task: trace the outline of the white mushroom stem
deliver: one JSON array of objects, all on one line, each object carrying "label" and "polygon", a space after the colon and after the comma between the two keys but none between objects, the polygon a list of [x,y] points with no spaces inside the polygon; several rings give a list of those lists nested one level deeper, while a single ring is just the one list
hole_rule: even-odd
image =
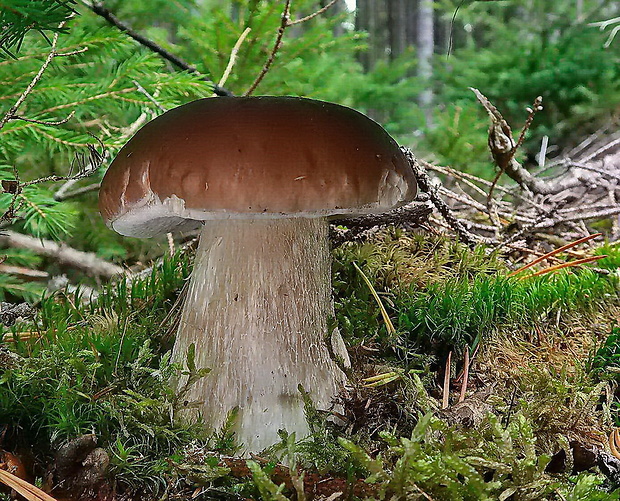
[{"label": "white mushroom stem", "polygon": [[333,405],[333,400],[345,382],[345,375],[331,358],[327,345],[329,316],[333,315],[327,221],[322,218],[289,218],[285,219],[236,219],[208,221],[204,225],[174,349],[175,360],[182,361],[191,343],[195,345],[197,367],[207,367],[213,370],[191,388],[187,400],[204,402],[197,409],[209,429],[220,429],[232,408],[239,407],[239,412],[234,431],[245,452],[258,452],[279,441],[278,430],[283,429],[301,438],[309,432],[298,384],[308,392],[318,409],[330,409]]}]

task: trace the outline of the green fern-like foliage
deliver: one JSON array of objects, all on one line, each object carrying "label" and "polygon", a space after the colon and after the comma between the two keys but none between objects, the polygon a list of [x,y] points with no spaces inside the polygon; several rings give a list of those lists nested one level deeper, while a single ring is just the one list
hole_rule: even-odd
[{"label": "green fern-like foliage", "polygon": [[[166,109],[196,98],[211,95],[211,88],[208,82],[184,73],[171,73],[160,58],[137,47],[135,43],[113,28],[98,26],[93,16],[81,16],[70,21],[70,30],[59,36],[56,50],[60,55],[54,59],[16,114],[36,122],[17,119],[9,120],[0,131],[0,180],[12,182],[16,180],[26,184],[41,178],[74,175],[88,166],[92,146],[108,160],[139,126],[161,113],[160,106]],[[119,246],[117,236],[106,230],[95,212],[96,196],[85,196],[85,204],[78,205],[74,200],[58,201],[53,197],[60,183],[47,182],[27,185],[17,190],[0,193],[0,215],[4,213],[3,226],[12,223],[13,229],[37,237],[70,242],[79,248],[96,252],[105,258],[126,258],[128,245]],[[18,57],[0,62],[0,84],[3,90],[0,100],[0,109],[4,114],[13,105],[41,67],[50,50],[46,39],[30,34],[25,37]],[[31,299],[43,291],[34,283],[24,282],[17,277],[3,276],[0,280],[0,296]],[[102,168],[75,186],[81,186],[99,181],[104,173]],[[7,257],[6,264],[15,265],[19,260],[19,252],[4,253]],[[150,97],[138,89],[146,89]],[[153,96],[159,105],[152,102]],[[66,123],[55,124],[66,119]]]}]

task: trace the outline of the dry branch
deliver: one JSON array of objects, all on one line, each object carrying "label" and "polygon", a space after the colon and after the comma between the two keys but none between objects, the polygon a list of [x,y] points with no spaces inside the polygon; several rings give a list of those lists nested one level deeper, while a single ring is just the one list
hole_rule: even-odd
[{"label": "dry branch", "polygon": [[[340,245],[346,241],[350,241],[355,239],[364,234],[365,231],[379,226],[390,225],[400,225],[408,227],[418,226],[425,223],[432,212],[432,208],[427,203],[419,202],[414,202],[407,205],[388,212],[377,214],[370,214],[348,219],[338,219],[331,222],[330,238],[334,246]],[[338,225],[343,225],[347,229],[342,231],[334,227]]]},{"label": "dry branch", "polygon": [[124,269],[117,265],[108,262],[96,256],[95,254],[81,251],[68,246],[64,244],[60,244],[49,240],[39,239],[12,231],[6,230],[0,233],[0,246],[14,248],[26,249],[36,253],[53,259],[59,263],[79,269],[90,275],[106,277],[109,278],[123,273]]},{"label": "dry branch", "polygon": [[[504,247],[510,251],[543,255],[548,251],[541,239],[555,238],[554,244],[561,245],[595,232],[588,224],[605,219],[612,223],[607,236],[612,242],[620,237],[620,134],[612,132],[617,126],[612,125],[593,134],[578,145],[548,162],[545,168],[536,173],[531,173],[513,157],[540,106],[540,99],[535,100],[518,140],[513,139],[510,126],[492,103],[478,91],[473,90],[491,118],[489,133],[489,149],[499,169],[518,184],[497,184],[499,175],[492,181],[479,178],[471,174],[417,160],[409,153],[410,162],[419,179],[420,189],[428,193],[445,222],[433,221],[439,226],[454,232],[464,241],[471,245],[476,242],[492,243],[496,249]],[[441,174],[441,178],[430,181],[428,172]],[[537,250],[526,246],[540,246]]]},{"label": "dry branch", "polygon": [[475,245],[479,241],[484,239],[471,233],[466,229],[464,224],[456,218],[453,212],[448,206],[437,194],[438,188],[432,184],[430,178],[423,167],[422,167],[413,154],[408,148],[401,148],[407,157],[410,165],[414,172],[419,187],[421,191],[428,194],[433,204],[453,230],[457,233],[463,242],[471,246]]},{"label": "dry branch", "polygon": [[266,75],[275,59],[276,54],[282,45],[282,41],[285,30],[290,24],[290,0],[285,0],[285,6],[281,18],[281,22],[277,32],[276,40],[275,40],[274,45],[261,71],[253,82],[244,94],[244,96],[248,96],[252,94]]},{"label": "dry branch", "polygon": [[290,19],[290,8],[291,0],[285,0],[283,12],[282,12],[280,25],[278,28],[274,45],[263,67],[252,84],[250,86],[243,95],[248,96],[252,94],[256,89],[270,69],[275,59],[277,53],[282,45],[283,37],[286,29],[292,26],[300,24],[310,20],[325,12],[339,0],[332,0],[326,5],[315,12],[298,20],[292,21]]}]

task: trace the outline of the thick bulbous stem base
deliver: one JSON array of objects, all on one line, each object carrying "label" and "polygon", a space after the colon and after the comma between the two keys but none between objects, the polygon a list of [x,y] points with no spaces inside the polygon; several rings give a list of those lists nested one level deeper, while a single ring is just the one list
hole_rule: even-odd
[{"label": "thick bulbous stem base", "polygon": [[182,363],[190,345],[195,345],[197,367],[208,367],[212,371],[189,390],[186,400],[202,402],[193,410],[183,411],[183,419],[201,417],[210,429],[216,430],[223,426],[232,408],[239,408],[234,430],[244,452],[258,452],[279,441],[278,430],[283,429],[301,438],[309,433],[304,413],[304,405],[298,387],[302,386],[319,409],[333,408],[334,398],[345,383],[346,377],[330,356],[328,348],[328,318],[333,315],[327,221],[323,218],[207,221],[204,226],[173,352],[174,359]]}]

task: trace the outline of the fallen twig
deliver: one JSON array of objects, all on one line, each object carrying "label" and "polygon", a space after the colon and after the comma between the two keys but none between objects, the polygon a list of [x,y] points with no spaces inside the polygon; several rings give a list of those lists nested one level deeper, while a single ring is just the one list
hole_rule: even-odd
[{"label": "fallen twig", "polygon": [[4,230],[0,235],[0,245],[6,247],[27,249],[40,255],[52,258],[61,264],[77,268],[91,275],[110,277],[124,273],[124,268],[104,260],[91,253],[81,251],[68,246],[64,244],[60,244],[49,240],[39,239],[9,230]]},{"label": "fallen twig", "polygon": [[428,194],[433,204],[453,230],[458,234],[460,239],[468,245],[473,246],[479,241],[484,241],[483,237],[476,236],[466,230],[465,226],[454,215],[448,206],[437,194],[437,188],[433,186],[427,173],[417,160],[409,148],[401,147],[401,149],[406,156],[415,175],[420,190]]}]

